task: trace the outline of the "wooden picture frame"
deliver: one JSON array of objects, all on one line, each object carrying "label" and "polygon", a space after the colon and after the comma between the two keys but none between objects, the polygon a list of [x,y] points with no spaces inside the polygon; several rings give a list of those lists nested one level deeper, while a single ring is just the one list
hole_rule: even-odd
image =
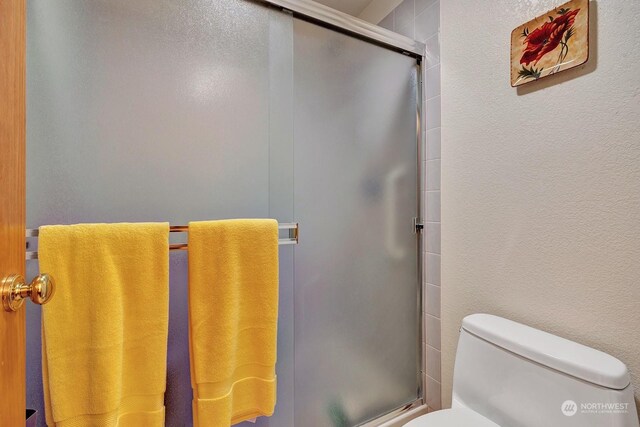
[{"label": "wooden picture frame", "polygon": [[571,0],[521,25],[513,30],[511,34],[511,86],[514,87],[540,79],[584,64],[589,59],[589,0]]}]

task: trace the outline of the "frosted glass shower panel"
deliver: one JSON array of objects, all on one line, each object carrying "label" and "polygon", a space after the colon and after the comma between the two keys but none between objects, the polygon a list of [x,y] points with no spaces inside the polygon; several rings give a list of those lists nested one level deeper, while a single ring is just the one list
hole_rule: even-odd
[{"label": "frosted glass shower panel", "polygon": [[[292,162],[270,172],[270,142],[273,125],[271,117],[290,116],[291,102],[271,95],[271,88],[291,84],[290,78],[269,72],[274,69],[291,68],[291,49],[277,57],[269,53],[292,43],[292,16],[246,0],[100,0],[28,0],[27,49],[27,225],[34,228],[44,224],[88,222],[167,221],[175,225],[193,220],[273,216],[282,221],[292,220],[292,212],[274,212],[270,207],[269,182],[283,173],[291,174]],[[170,317],[166,403],[166,426],[191,426],[191,392],[189,366],[187,318],[187,254],[171,252]],[[40,363],[40,309],[28,308],[28,405],[43,414]],[[293,401],[293,362],[278,367],[281,384],[278,400]],[[282,325],[279,343],[283,362],[292,359],[293,325]],[[283,426],[292,426],[292,409],[281,404],[271,421]],[[292,278],[283,280],[284,296],[292,292]],[[28,262],[30,277],[37,273],[37,261]],[[291,247],[282,256],[291,258]],[[293,311],[290,303],[282,312]]]},{"label": "frosted glass shower panel", "polygon": [[419,367],[417,235],[412,232],[412,221],[418,210],[416,116],[417,67],[414,59],[310,23],[294,19],[294,42],[295,122],[294,213],[301,226],[301,240],[295,251],[295,387],[296,393],[295,426],[351,426],[383,414],[417,398]]},{"label": "frosted glass shower panel", "polygon": [[152,0],[60,1],[30,0],[28,12],[28,178],[28,212],[30,225],[54,222],[165,220],[180,221],[245,215],[264,216],[268,214],[269,88],[269,10],[245,0],[188,1]]}]

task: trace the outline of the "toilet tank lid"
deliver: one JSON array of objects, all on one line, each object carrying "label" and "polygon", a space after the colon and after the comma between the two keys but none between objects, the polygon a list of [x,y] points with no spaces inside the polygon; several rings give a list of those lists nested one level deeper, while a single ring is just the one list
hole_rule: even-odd
[{"label": "toilet tank lid", "polygon": [[613,389],[621,390],[627,387],[631,382],[626,365],[613,356],[586,346],[516,322],[496,316],[487,314],[473,314],[464,318],[462,324],[464,330],[482,339],[525,358],[545,366],[597,385]]}]

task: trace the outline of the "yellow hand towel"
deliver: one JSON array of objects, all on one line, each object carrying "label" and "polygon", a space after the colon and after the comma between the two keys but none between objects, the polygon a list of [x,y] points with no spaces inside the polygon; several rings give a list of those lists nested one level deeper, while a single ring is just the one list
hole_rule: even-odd
[{"label": "yellow hand towel", "polygon": [[193,404],[194,427],[224,427],[259,416],[269,416],[273,414],[276,398],[276,378],[275,374],[278,303],[278,229],[276,220],[260,219],[242,219],[236,220],[193,222],[189,223],[189,295],[191,376],[194,397]]},{"label": "yellow hand towel", "polygon": [[57,427],[116,426],[123,427],[164,427],[164,394],[166,386],[166,356],[168,329],[168,239],[169,227],[167,223],[141,223],[137,224],[86,224],[66,226],[45,226],[40,228],[39,241],[40,270],[52,275],[57,286],[55,297],[43,307],[42,344],[44,392],[47,425]]}]

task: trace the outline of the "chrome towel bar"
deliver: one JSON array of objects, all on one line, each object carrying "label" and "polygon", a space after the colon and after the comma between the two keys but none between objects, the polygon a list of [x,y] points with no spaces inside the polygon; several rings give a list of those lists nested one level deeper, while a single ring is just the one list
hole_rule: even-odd
[{"label": "chrome towel bar", "polygon": [[[277,243],[280,245],[293,245],[298,244],[299,238],[299,227],[298,223],[278,223],[278,230],[288,230],[288,236],[284,238],[280,238]],[[188,233],[188,225],[178,225],[176,226],[170,226],[170,233]],[[188,250],[188,243],[178,243],[169,245],[170,251]],[[40,231],[37,229],[26,229],[26,237],[29,238],[38,237]],[[38,251],[26,251],[25,258],[27,260],[38,259]]]}]

